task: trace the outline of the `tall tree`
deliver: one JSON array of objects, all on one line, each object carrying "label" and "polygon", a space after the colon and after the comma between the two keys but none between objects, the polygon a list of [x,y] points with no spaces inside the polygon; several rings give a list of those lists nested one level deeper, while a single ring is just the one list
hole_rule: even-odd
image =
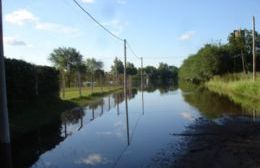
[{"label": "tall tree", "polygon": [[65,78],[66,74],[69,74],[75,70],[77,70],[79,67],[82,61],[82,56],[76,49],[69,47],[62,47],[55,49],[54,49],[52,53],[50,55],[49,59],[60,72],[61,74],[62,80],[62,96],[65,97],[65,91],[66,83]]},{"label": "tall tree", "polygon": [[92,59],[87,59],[86,62],[87,71],[91,74],[91,90],[93,94],[94,80],[94,76],[96,71],[98,70],[102,70],[103,66],[103,62],[102,61],[98,61],[94,58],[90,58]]},{"label": "tall tree", "polygon": [[119,75],[124,73],[124,67],[123,62],[116,57],[112,66],[111,65],[111,70],[112,74],[116,77],[117,85],[119,82]]}]

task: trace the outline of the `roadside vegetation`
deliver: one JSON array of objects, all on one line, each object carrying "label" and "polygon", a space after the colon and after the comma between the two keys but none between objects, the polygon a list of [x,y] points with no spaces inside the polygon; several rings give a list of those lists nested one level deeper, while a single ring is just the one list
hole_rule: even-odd
[{"label": "roadside vegetation", "polygon": [[[253,70],[252,47],[252,30],[242,29],[244,30],[236,30],[229,34],[228,39],[228,43],[224,44],[219,43],[215,44],[207,44],[199,50],[196,54],[192,55],[186,59],[182,65],[179,70],[179,74],[180,83],[188,83],[204,85],[210,90],[220,94],[228,96],[232,100],[236,103],[241,105],[246,108],[252,110],[259,110],[260,102],[260,78],[258,73],[256,81],[253,81],[252,68]],[[260,54],[259,49],[256,53],[256,71],[260,72]],[[256,31],[256,44],[259,48],[260,44],[260,36]]]},{"label": "roadside vegetation", "polygon": [[260,73],[257,74],[256,82],[252,80],[252,75],[251,73],[246,75],[241,73],[239,74],[228,74],[221,76],[216,76],[206,83],[206,85],[209,89],[222,95],[226,95],[232,100],[236,103],[241,105],[241,106],[251,110],[260,110]]}]

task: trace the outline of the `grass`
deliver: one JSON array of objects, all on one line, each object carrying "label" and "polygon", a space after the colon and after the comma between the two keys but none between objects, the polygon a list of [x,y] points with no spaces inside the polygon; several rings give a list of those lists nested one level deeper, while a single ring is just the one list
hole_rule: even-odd
[{"label": "grass", "polygon": [[93,89],[93,93],[92,94],[91,88],[82,88],[82,96],[80,97],[79,93],[78,88],[68,88],[66,89],[65,98],[61,98],[62,100],[66,100],[76,104],[79,106],[83,106],[96,100],[96,99],[114,92],[121,91],[123,87],[115,86],[106,87],[108,86],[104,87],[103,88],[103,92],[100,87],[96,87]]},{"label": "grass", "polygon": [[243,107],[250,110],[255,110],[259,111],[260,109],[260,73],[257,74],[257,78],[255,82],[252,79],[252,74],[247,74],[247,75],[239,73],[240,74],[227,74],[223,76],[216,76],[208,82],[206,84],[207,88],[209,88],[209,90],[213,91],[222,95],[226,95],[236,103],[241,105]]}]

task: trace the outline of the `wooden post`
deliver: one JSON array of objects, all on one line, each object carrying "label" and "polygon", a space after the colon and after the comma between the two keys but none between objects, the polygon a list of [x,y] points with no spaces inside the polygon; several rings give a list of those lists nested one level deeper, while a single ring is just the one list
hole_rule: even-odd
[{"label": "wooden post", "polygon": [[252,33],[253,39],[253,52],[252,50],[253,54],[253,81],[256,81],[256,52],[255,37],[255,18],[253,15],[253,35]]}]

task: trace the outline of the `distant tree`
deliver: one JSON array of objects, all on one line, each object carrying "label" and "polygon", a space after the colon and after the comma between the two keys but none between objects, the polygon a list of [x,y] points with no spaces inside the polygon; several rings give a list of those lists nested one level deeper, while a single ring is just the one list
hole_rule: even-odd
[{"label": "distant tree", "polygon": [[133,63],[128,62],[126,65],[126,69],[127,75],[136,75],[137,73],[137,69],[134,65]]},{"label": "distant tree", "polygon": [[102,61],[98,61],[94,58],[90,58],[92,59],[87,59],[86,62],[87,71],[91,74],[91,89],[93,94],[94,79],[95,73],[97,70],[101,70],[103,67],[103,63]]},{"label": "distant tree", "polygon": [[50,55],[49,59],[60,72],[62,77],[62,96],[65,97],[65,75],[68,74],[69,74],[78,67],[82,60],[82,56],[76,49],[69,47],[68,48],[64,47],[62,48],[58,48],[53,50],[53,51]]},{"label": "distant tree", "polygon": [[124,67],[123,62],[116,57],[114,61],[112,66],[111,67],[111,71],[112,73],[116,78],[117,83],[119,83],[119,75],[124,73]]},{"label": "distant tree", "polygon": [[151,66],[148,66],[144,68],[144,74],[148,76],[151,81],[155,81],[157,79],[158,75],[157,69],[155,67]]}]

